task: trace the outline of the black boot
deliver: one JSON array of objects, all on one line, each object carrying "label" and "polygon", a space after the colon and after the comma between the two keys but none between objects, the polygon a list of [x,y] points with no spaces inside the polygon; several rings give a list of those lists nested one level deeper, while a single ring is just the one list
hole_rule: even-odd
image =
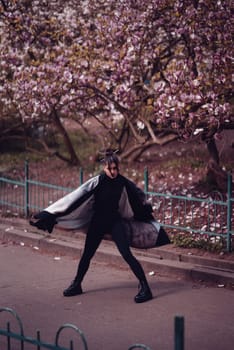
[{"label": "black boot", "polygon": [[66,297],[72,296],[79,295],[83,293],[81,286],[80,282],[79,284],[75,279],[68,288],[63,291],[63,295]]},{"label": "black boot", "polygon": [[139,291],[137,295],[136,295],[134,299],[136,303],[142,303],[146,301],[150,300],[154,297],[152,297],[152,293],[148,285],[147,281],[140,281],[139,287]]}]

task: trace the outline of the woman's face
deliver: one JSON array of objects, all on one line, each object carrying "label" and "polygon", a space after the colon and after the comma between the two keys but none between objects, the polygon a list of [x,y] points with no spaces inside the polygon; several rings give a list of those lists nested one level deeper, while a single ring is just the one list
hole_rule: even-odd
[{"label": "woman's face", "polygon": [[114,162],[113,162],[109,164],[105,164],[104,169],[105,174],[109,177],[113,179],[117,177],[119,173],[119,170],[117,166]]}]

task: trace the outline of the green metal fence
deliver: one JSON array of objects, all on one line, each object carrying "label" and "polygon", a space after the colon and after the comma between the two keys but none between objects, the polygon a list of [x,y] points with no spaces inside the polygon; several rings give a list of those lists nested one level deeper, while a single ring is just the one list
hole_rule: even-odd
[{"label": "green metal fence", "polygon": [[30,348],[31,350],[33,345],[37,350],[45,349],[56,350],[74,350],[74,339],[69,341],[70,345],[68,348],[60,345],[60,340],[62,332],[66,329],[71,329],[75,331],[79,338],[79,344],[82,345],[82,349],[88,350],[87,342],[85,337],[82,331],[77,327],[72,324],[65,324],[60,327],[56,333],[55,339],[54,343],[47,343],[42,341],[40,331],[37,331],[37,335],[36,338],[27,337],[24,332],[23,325],[22,321],[18,315],[13,309],[7,308],[0,308],[0,313],[6,312],[11,314],[18,325],[19,331],[14,333],[11,329],[11,323],[8,321],[6,324],[6,328],[4,329],[0,327],[0,346],[2,350],[13,350],[18,349],[25,350],[25,345],[30,344]]},{"label": "green metal fence", "polygon": [[[149,191],[148,185],[149,179],[147,168],[144,175],[145,192],[152,204],[156,218],[160,222],[173,233],[180,231],[189,232],[189,234],[194,235],[194,240],[198,236],[211,239],[216,242],[221,241],[226,245],[226,250],[230,252],[232,249],[232,237],[234,233],[232,229],[233,225],[233,205],[234,199],[232,196],[232,178],[231,174],[228,175],[227,192],[224,196],[218,192],[206,198],[198,198],[190,196],[182,196],[178,195],[153,192]],[[46,183],[30,179],[28,162],[25,162],[25,177],[19,181],[3,177],[0,177],[0,209],[4,215],[12,215],[28,217],[32,214],[44,208],[74,189]],[[79,185],[83,183],[83,172],[80,168],[79,181]]]},{"label": "green metal fence", "polygon": [[232,230],[233,212],[233,206],[234,198],[232,198],[232,178],[231,174],[228,174],[226,199],[220,192],[213,192],[212,195],[207,198],[198,198],[190,196],[184,196],[169,194],[158,193],[149,191],[148,186],[148,175],[146,170],[145,175],[145,192],[154,209],[157,214],[157,218],[165,227],[169,228],[173,231],[179,231],[177,230],[188,232],[191,234],[198,234],[204,237],[208,237],[214,241],[225,240],[226,242],[226,248],[229,253],[232,249],[232,236],[234,233]]},{"label": "green metal fence", "polygon": [[[14,333],[11,329],[11,324],[8,320],[6,323],[6,328],[2,328],[1,323],[0,324],[0,346],[1,350],[14,350],[16,349],[25,350],[26,345],[30,344],[30,348],[31,350],[33,345],[37,350],[45,349],[56,350],[73,350],[75,347],[75,345],[79,345],[79,349],[81,349],[88,350],[88,345],[84,334],[81,329],[72,324],[65,324],[60,327],[56,333],[54,343],[47,343],[42,340],[40,331],[37,331],[37,335],[36,338],[29,337],[25,335],[22,321],[16,311],[10,308],[4,307],[6,308],[0,308],[0,314],[5,313],[12,315],[16,321],[19,331]],[[184,350],[184,317],[180,316],[176,316],[174,320],[174,350]],[[73,339],[69,339],[69,347],[61,346],[61,335],[63,335],[65,329],[69,329],[73,330],[78,337],[79,343],[75,344]],[[139,349],[150,350],[152,349],[144,344],[134,344],[129,347],[128,350]]]}]

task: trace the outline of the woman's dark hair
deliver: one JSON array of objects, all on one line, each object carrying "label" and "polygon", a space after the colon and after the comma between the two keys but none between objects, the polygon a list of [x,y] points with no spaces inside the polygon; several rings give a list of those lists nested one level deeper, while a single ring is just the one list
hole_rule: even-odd
[{"label": "woman's dark hair", "polygon": [[116,151],[109,149],[108,149],[104,152],[104,156],[101,160],[101,161],[103,164],[107,164],[109,167],[111,163],[115,163],[116,166],[119,170],[119,159],[116,153],[119,151],[117,149]]}]

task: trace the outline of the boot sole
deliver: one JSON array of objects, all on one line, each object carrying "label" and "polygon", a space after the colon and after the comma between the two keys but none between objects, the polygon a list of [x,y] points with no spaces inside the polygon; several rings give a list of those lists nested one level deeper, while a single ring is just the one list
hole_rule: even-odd
[{"label": "boot sole", "polygon": [[75,293],[70,293],[72,294],[67,293],[63,293],[63,296],[66,297],[70,297],[83,294],[83,292],[79,292]]},{"label": "boot sole", "polygon": [[139,298],[134,298],[134,301],[137,303],[141,303],[146,302],[153,299],[153,296],[149,296],[144,298],[141,298],[137,299]]}]

